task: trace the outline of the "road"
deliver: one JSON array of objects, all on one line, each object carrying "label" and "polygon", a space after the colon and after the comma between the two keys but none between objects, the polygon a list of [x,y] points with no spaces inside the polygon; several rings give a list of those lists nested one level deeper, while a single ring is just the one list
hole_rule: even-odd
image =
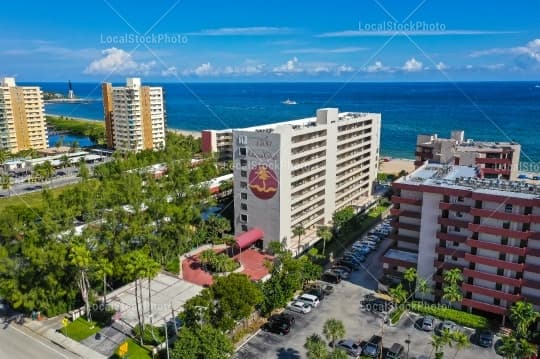
[{"label": "road", "polygon": [[11,324],[6,326],[4,325],[0,331],[0,358],[19,359],[37,358],[42,359],[81,359],[73,353],[68,352],[27,329],[16,324]]}]

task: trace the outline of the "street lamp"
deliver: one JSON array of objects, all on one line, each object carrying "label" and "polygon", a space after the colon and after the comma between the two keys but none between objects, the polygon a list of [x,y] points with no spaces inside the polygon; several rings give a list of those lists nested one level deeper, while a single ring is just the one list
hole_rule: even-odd
[{"label": "street lamp", "polygon": [[408,337],[405,341],[405,342],[407,345],[407,359],[409,359],[409,355],[410,343],[411,343],[410,338],[410,334],[408,334],[407,337]]}]

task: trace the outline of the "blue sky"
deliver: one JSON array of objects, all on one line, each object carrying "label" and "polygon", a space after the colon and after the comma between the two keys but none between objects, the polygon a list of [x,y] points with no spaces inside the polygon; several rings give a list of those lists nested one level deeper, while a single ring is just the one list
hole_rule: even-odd
[{"label": "blue sky", "polygon": [[140,76],[149,81],[425,81],[534,80],[540,79],[540,2],[534,1],[495,2],[491,1],[390,0],[324,1],[220,1],[168,0],[154,1],[96,0],[83,7],[77,2],[60,0],[47,2],[33,0],[4,2],[0,14],[0,76],[16,76],[19,81],[116,81],[128,76]]}]

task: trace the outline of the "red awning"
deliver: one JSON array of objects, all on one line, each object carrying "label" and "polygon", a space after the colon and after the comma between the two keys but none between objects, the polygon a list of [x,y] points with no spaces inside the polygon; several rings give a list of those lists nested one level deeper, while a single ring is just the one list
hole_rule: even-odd
[{"label": "red awning", "polygon": [[236,237],[236,245],[242,249],[243,249],[250,246],[258,240],[262,239],[264,237],[264,233],[261,229],[255,228],[241,234]]}]

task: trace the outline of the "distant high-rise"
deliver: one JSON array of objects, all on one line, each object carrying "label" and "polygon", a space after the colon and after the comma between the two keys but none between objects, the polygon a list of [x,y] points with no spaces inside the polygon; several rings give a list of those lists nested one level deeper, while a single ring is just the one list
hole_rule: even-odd
[{"label": "distant high-rise", "polygon": [[109,83],[102,84],[105,123],[106,127],[107,146],[112,149],[134,151],[139,151],[147,149],[160,149],[165,147],[165,114],[163,90],[161,87],[155,87],[141,86],[140,78],[128,78],[124,87],[114,87]]},{"label": "distant high-rise", "polygon": [[43,94],[40,88],[36,86],[17,86],[14,78],[4,78],[0,80],[0,149],[9,151],[13,153],[28,149],[43,149],[48,147],[47,129],[44,109]]}]

